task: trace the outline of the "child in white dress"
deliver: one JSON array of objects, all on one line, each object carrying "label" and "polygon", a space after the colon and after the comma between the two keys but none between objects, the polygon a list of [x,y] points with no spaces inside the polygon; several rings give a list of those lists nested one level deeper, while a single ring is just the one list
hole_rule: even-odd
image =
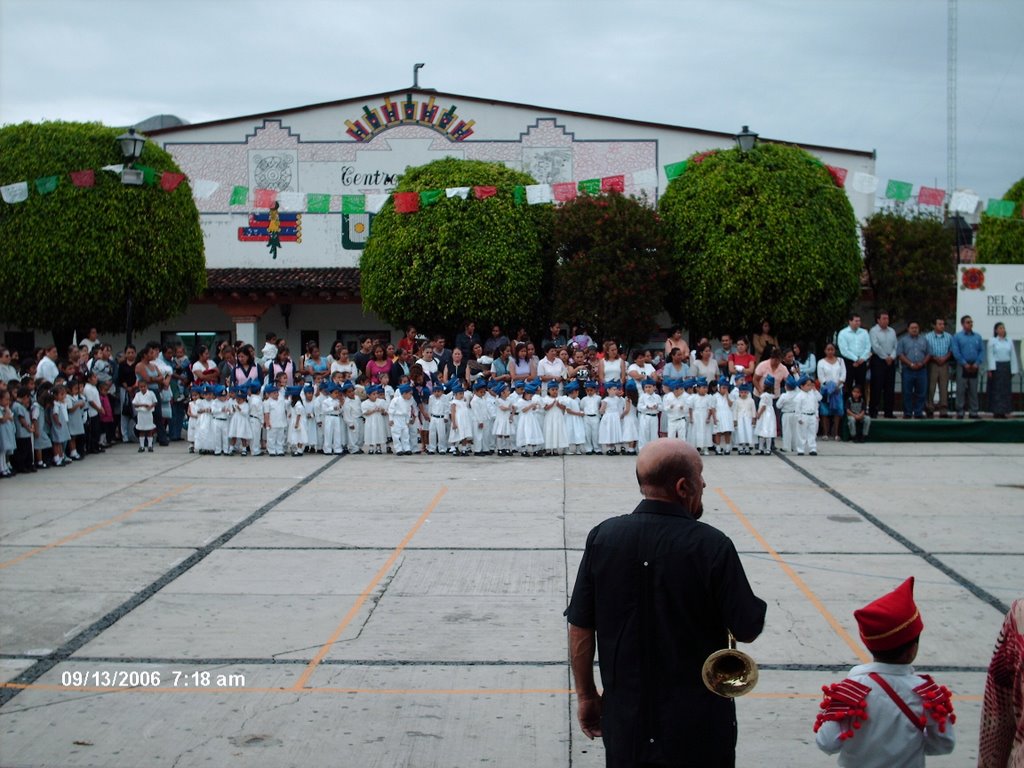
[{"label": "child in white dress", "polygon": [[249,383],[249,389],[250,393],[248,398],[250,423],[250,453],[254,456],[262,455],[264,443],[264,420],[262,391],[259,382],[254,380]]},{"label": "child in white dress", "polygon": [[755,434],[758,439],[758,455],[771,455],[773,441],[777,434],[776,419],[773,406],[774,398],[773,394],[775,382],[774,376],[766,375],[763,381],[764,390],[759,399]]},{"label": "child in white dress", "polygon": [[366,387],[367,399],[362,402],[362,412],[365,423],[364,434],[365,447],[368,454],[383,454],[387,441],[387,403],[382,399],[383,388],[380,384]]},{"label": "child in white dress", "polygon": [[584,447],[586,440],[583,409],[579,396],[579,381],[570,381],[565,385],[560,402],[563,410],[565,421],[565,426],[570,453],[580,455],[584,454]]},{"label": "child in white dress", "polygon": [[723,376],[719,380],[718,391],[715,396],[715,412],[713,440],[715,444],[715,451],[717,455],[730,455],[732,451],[732,435],[734,428],[732,413],[732,397],[730,391],[729,379]]},{"label": "child in white dress", "polygon": [[212,454],[215,446],[212,416],[212,405],[214,401],[214,394],[213,385],[203,384],[200,388],[203,397],[195,403],[195,410],[197,414],[197,424],[195,440],[196,451],[200,454]]},{"label": "child in white dress", "polygon": [[744,383],[738,387],[738,398],[733,402],[732,413],[734,424],[734,441],[738,447],[738,454],[743,455],[751,455],[754,443],[754,423],[756,416],[756,406],[752,396],[752,384]]},{"label": "child in white dress", "polygon": [[568,447],[568,437],[565,427],[564,405],[560,401],[558,393],[559,385],[558,381],[550,381],[547,386],[547,394],[539,398],[542,407],[545,412],[544,423],[544,451],[546,455],[561,455]]},{"label": "child in white dress", "polygon": [[473,397],[469,404],[472,421],[472,432],[473,436],[472,449],[475,456],[486,456],[486,442],[488,435],[488,428],[494,419],[489,412],[488,401],[489,397],[485,394],[487,387],[486,381],[478,378],[473,384]]},{"label": "child in white dress", "polygon": [[238,452],[242,456],[247,455],[249,446],[251,442],[250,413],[248,398],[249,390],[247,386],[231,388],[235,398],[235,409],[231,417],[228,428],[228,433],[230,444],[230,453]]},{"label": "child in white dress", "polygon": [[579,399],[583,413],[583,417],[585,454],[590,455],[601,451],[599,435],[601,397],[598,393],[598,384],[593,381],[587,381],[584,385],[585,395]]},{"label": "child in white dress", "polygon": [[465,390],[457,380],[451,387],[452,400],[450,406],[450,416],[451,430],[448,443],[457,451],[458,455],[470,455],[473,438],[473,419],[469,403],[465,398]]},{"label": "child in white dress", "polygon": [[302,394],[304,421],[304,433],[305,452],[314,454],[318,449],[320,443],[318,423],[319,415],[318,411],[319,405],[312,385],[307,384],[303,387]]},{"label": "child in white dress", "polygon": [[497,397],[496,413],[493,424],[493,431],[496,441],[497,456],[511,456],[513,453],[512,449],[514,432],[512,426],[514,403],[510,397],[511,391],[507,384],[500,382],[493,388]]},{"label": "child in white dress", "polygon": [[304,455],[306,442],[305,408],[302,396],[302,389],[300,385],[286,387],[286,395],[290,401],[288,412],[288,430],[287,443],[293,457]]},{"label": "child in white dress", "polygon": [[708,394],[708,383],[705,377],[698,377],[696,381],[696,392],[690,400],[689,416],[692,429],[691,445],[702,455],[708,455],[708,449],[713,445],[712,433],[715,416],[715,404],[714,397]]},{"label": "child in white dress", "polygon": [[525,386],[522,397],[515,404],[516,420],[516,444],[521,456],[538,455],[544,443],[544,435],[540,425],[538,416],[539,402],[535,397],[539,387],[533,382]]},{"label": "child in white dress", "polygon": [[623,422],[630,406],[629,401],[620,395],[620,384],[616,379],[606,383],[606,390],[608,394],[602,399],[600,408],[599,443],[607,455],[613,455],[619,451],[626,453],[623,444]]}]

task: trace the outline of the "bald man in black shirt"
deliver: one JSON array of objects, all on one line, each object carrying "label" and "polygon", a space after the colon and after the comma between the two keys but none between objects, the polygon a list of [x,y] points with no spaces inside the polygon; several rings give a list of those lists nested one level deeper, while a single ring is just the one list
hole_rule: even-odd
[{"label": "bald man in black shirt", "polygon": [[[752,591],[731,540],[716,529],[698,521],[703,512],[702,460],[695,450],[682,440],[660,439],[646,445],[638,455],[636,473],[644,499],[632,513],[604,521],[590,532],[568,610],[571,664],[576,682],[581,729],[588,738],[604,737],[607,766],[618,768],[650,766],[721,768],[734,766],[737,732],[734,701],[712,694],[702,683],[701,668],[708,654],[726,647],[729,631],[741,642],[752,642],[763,629],[766,606]],[[596,634],[604,693],[597,693],[593,672]]]}]

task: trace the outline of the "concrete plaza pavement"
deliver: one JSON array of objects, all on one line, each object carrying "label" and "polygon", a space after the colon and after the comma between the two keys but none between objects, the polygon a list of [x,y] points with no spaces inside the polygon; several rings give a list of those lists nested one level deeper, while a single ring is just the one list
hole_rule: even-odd
[{"label": "concrete plaza pavement", "polygon": [[[368,456],[280,458],[197,457],[178,444],[148,455],[126,446],[66,468],[0,483],[0,766],[475,766],[602,766],[604,747],[583,737],[576,724],[562,617],[588,530],[601,519],[630,510],[639,499],[632,457],[474,458]],[[769,605],[765,632],[748,650],[762,667],[759,687],[739,702],[738,765],[835,766],[815,748],[811,730],[822,684],[841,678],[846,668],[866,658],[851,612],[913,574],[925,625],[918,665],[956,692],[958,747],[951,757],[929,758],[929,766],[974,765],[985,672],[1006,605],[1024,594],[1024,444],[828,444],[817,457],[707,457],[704,521],[725,531],[736,544],[755,590]]]}]

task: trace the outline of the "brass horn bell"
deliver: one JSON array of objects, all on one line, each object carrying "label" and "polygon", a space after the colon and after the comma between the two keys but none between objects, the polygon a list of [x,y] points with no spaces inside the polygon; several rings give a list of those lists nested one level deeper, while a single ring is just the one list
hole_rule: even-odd
[{"label": "brass horn bell", "polygon": [[711,692],[726,698],[735,698],[746,694],[756,687],[759,676],[757,664],[748,654],[737,650],[734,636],[729,631],[728,638],[728,648],[714,652],[707,658],[702,667],[702,678],[705,685]]}]

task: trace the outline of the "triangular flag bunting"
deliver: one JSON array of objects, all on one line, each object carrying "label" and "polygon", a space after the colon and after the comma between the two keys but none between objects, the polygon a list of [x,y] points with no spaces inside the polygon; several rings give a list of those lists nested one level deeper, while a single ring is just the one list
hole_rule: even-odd
[{"label": "triangular flag bunting", "polygon": [[134,167],[137,170],[142,172],[144,184],[151,186],[155,185],[157,181],[157,170],[149,166],[145,166],[137,163]]},{"label": "triangular flag bunting", "polygon": [[165,172],[161,175],[160,182],[161,188],[166,191],[174,191],[181,183],[185,179],[185,175],[181,173],[169,172]]},{"label": "triangular flag bunting", "polygon": [[688,163],[687,161],[680,161],[678,162],[669,164],[664,166],[665,173],[668,180],[671,181],[680,176],[684,173],[687,167]]},{"label": "triangular flag bunting", "polygon": [[264,208],[268,209],[273,207],[277,197],[277,190],[269,189],[256,189],[254,195],[254,208]]},{"label": "triangular flag bunting", "polygon": [[699,164],[712,155],[717,154],[717,150],[709,150],[702,153],[698,154],[692,158],[692,164]]},{"label": "triangular flag bunting", "polygon": [[13,204],[25,201],[28,197],[28,186],[27,182],[23,181],[0,187],[0,196],[7,204]]},{"label": "triangular flag bunting", "polygon": [[1013,216],[1014,204],[1013,200],[989,199],[986,207],[985,214],[992,217],[1001,218],[1009,218]]},{"label": "triangular flag bunting", "polygon": [[918,204],[923,205],[936,206],[941,207],[945,199],[945,190],[938,188],[921,187],[918,194]]},{"label": "triangular flag bunting", "polygon": [[83,188],[88,187],[93,187],[95,184],[95,171],[91,169],[79,171],[69,173],[74,186]]},{"label": "triangular flag bunting", "polygon": [[59,176],[48,176],[35,179],[35,186],[40,195],[50,194],[57,189]]},{"label": "triangular flag bunting", "polygon": [[845,181],[848,173],[847,169],[828,165],[824,165],[829,172],[836,186],[840,188],[845,188]]},{"label": "triangular flag bunting", "polygon": [[852,186],[855,191],[860,193],[872,195],[878,190],[878,178],[874,175],[861,172],[856,172],[853,177]]},{"label": "triangular flag bunting", "polygon": [[365,207],[367,213],[376,214],[380,212],[384,205],[390,197],[390,193],[373,193],[366,195],[366,202]]},{"label": "triangular flag bunting", "polygon": [[617,175],[601,178],[600,191],[603,193],[616,192],[622,194],[625,190],[625,175]]},{"label": "triangular flag bunting", "polygon": [[329,213],[330,209],[330,203],[331,195],[322,193],[312,193],[307,195],[306,211],[313,213]]},{"label": "triangular flag bunting", "polygon": [[600,194],[601,188],[601,180],[596,178],[592,179],[582,180],[578,183],[578,191],[583,194],[594,196]]},{"label": "triangular flag bunting", "polygon": [[464,200],[467,199],[470,189],[470,187],[457,187],[455,188],[447,188],[445,191],[448,198],[457,197]]},{"label": "triangular flag bunting", "polygon": [[525,187],[527,202],[532,205],[548,203],[552,202],[552,195],[551,186],[547,184],[540,184],[536,185],[529,185]]},{"label": "triangular flag bunting", "polygon": [[898,201],[906,201],[911,197],[913,185],[909,182],[894,180],[889,180],[885,194],[887,199]]},{"label": "triangular flag bunting", "polygon": [[231,195],[229,203],[231,205],[244,205],[247,203],[248,195],[248,187],[244,186],[234,186]]},{"label": "triangular flag bunting", "polygon": [[576,199],[577,189],[576,184],[572,182],[564,182],[551,185],[552,194],[555,200],[561,202],[566,202]]},{"label": "triangular flag bunting", "polygon": [[515,205],[520,205],[524,204],[526,198],[524,185],[516,185],[513,189],[513,200]]},{"label": "triangular flag bunting", "polygon": [[398,213],[412,213],[419,210],[420,196],[414,192],[397,192],[393,194],[395,209]]},{"label": "triangular flag bunting", "polygon": [[358,195],[342,195],[342,214],[351,214],[364,213],[366,200],[365,195],[360,194]]},{"label": "triangular flag bunting", "polygon": [[190,182],[192,187],[193,198],[202,200],[209,199],[216,191],[220,185],[217,181],[205,179],[198,179]]},{"label": "triangular flag bunting", "polygon": [[957,213],[974,214],[977,210],[980,199],[978,195],[968,192],[958,190],[953,193],[950,202],[950,210]]},{"label": "triangular flag bunting", "polygon": [[420,193],[420,202],[424,208],[429,206],[441,199],[444,190],[436,189],[438,190],[426,190]]},{"label": "triangular flag bunting", "polygon": [[304,210],[305,206],[305,194],[295,191],[284,191],[278,193],[277,200],[280,211],[297,212]]},{"label": "triangular flag bunting", "polygon": [[497,195],[497,188],[494,186],[475,186],[473,189],[474,195],[476,199],[481,200]]}]

